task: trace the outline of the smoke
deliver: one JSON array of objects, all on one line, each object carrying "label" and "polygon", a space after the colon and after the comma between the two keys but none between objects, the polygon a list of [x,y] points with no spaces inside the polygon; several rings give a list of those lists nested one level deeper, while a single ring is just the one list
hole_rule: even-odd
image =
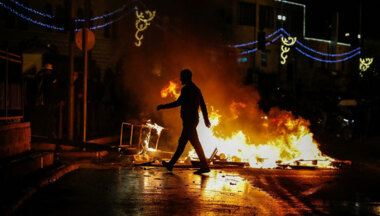
[{"label": "smoke", "polygon": [[143,34],[142,47],[134,47],[135,37],[134,16],[130,16],[120,26],[120,45],[115,51],[116,59],[122,58],[122,72],[123,92],[129,100],[125,116],[127,120],[140,122],[150,119],[168,129],[162,137],[162,142],[167,142],[168,145],[175,146],[181,130],[181,120],[179,114],[179,108],[175,109],[156,111],[156,105],[172,102],[174,98],[161,98],[160,93],[161,89],[167,86],[173,80],[179,82],[179,72],[188,67],[193,73],[193,81],[201,89],[210,113],[212,109],[222,115],[217,129],[221,136],[228,136],[240,130],[247,132],[251,138],[258,142],[264,142],[265,138],[262,134],[262,117],[266,115],[259,108],[258,103],[260,97],[257,91],[251,86],[242,85],[242,75],[238,74],[237,50],[229,46],[231,42],[226,42],[220,32],[218,16],[218,6],[207,4],[203,1],[160,1],[160,5],[156,2],[149,3],[147,9],[156,10],[157,16]]}]

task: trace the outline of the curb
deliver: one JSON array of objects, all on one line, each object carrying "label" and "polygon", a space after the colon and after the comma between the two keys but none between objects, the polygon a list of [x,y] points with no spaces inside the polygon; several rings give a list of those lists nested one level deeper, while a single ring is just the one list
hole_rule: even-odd
[{"label": "curb", "polygon": [[41,188],[51,183],[53,183],[63,176],[79,168],[81,164],[72,164],[70,165],[63,165],[55,169],[52,174],[50,174],[45,177],[35,186],[27,188],[26,192],[22,195],[19,198],[16,202],[9,206],[9,207],[5,212],[4,216],[9,216],[13,215],[18,208]]}]

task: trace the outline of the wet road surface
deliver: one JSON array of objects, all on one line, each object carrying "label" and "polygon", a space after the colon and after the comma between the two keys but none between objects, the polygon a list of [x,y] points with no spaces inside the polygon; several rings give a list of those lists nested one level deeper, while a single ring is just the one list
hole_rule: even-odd
[{"label": "wet road surface", "polygon": [[193,169],[176,169],[171,173],[160,167],[100,167],[94,168],[80,169],[65,176],[56,182],[42,189],[22,206],[15,215],[181,215],[380,215],[380,188],[378,184],[380,177],[376,171],[372,170],[351,169],[347,170],[280,170],[236,168],[232,169],[214,170],[208,175],[193,175]]},{"label": "wet road surface", "polygon": [[65,176],[54,184],[47,186],[34,196],[18,211],[16,215],[284,215],[282,209],[275,199],[251,185],[236,174],[213,170],[208,176],[202,175],[194,175],[192,169],[180,169],[169,173],[163,168],[134,169],[121,167],[108,169],[80,169]]}]

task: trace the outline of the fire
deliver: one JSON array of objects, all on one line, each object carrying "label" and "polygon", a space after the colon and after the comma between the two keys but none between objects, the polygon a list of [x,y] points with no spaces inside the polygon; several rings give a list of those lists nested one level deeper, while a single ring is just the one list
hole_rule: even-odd
[{"label": "fire", "polygon": [[[332,168],[331,163],[335,159],[323,155],[318,147],[319,145],[313,138],[313,134],[309,129],[309,122],[301,117],[295,118],[291,112],[272,109],[269,114],[259,113],[261,122],[254,122],[262,127],[259,134],[261,140],[267,140],[262,143],[257,143],[241,130],[236,130],[230,137],[223,136],[223,131],[218,130],[218,126],[222,118],[220,112],[212,107],[209,107],[209,118],[212,125],[210,129],[203,124],[203,118],[200,114],[200,122],[197,128],[198,134],[204,150],[206,157],[210,157],[217,147],[217,154],[220,160],[235,162],[248,162],[250,167],[261,168],[277,168],[279,164],[284,165],[304,165],[321,167],[326,168]],[[229,107],[232,114],[232,119],[237,119],[241,113],[239,112],[240,108],[247,108],[246,104],[242,102],[233,102]],[[174,82],[170,82],[169,87],[164,89],[160,93],[167,92],[166,97],[170,91],[173,97],[180,97]],[[192,160],[198,158],[194,149],[188,154]]]},{"label": "fire", "polygon": [[[151,123],[151,120],[149,120],[142,126],[149,129],[149,130],[144,139],[142,143],[142,149],[140,153],[145,153],[148,151],[153,151],[153,152],[157,150],[157,147],[158,143],[161,133],[164,128],[164,127],[161,126],[155,123]],[[153,130],[155,130],[157,135],[156,146],[155,148],[150,148],[149,145],[151,139],[152,131]]]},{"label": "fire", "polygon": [[169,86],[165,88],[164,87],[161,91],[161,97],[163,98],[167,98],[165,97],[171,96],[175,98],[178,98],[180,96],[180,92],[179,87],[174,81],[169,81]]}]

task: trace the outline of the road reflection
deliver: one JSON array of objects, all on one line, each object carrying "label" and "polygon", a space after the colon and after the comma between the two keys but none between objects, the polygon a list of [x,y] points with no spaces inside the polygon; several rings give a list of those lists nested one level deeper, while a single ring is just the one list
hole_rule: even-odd
[{"label": "road reflection", "polygon": [[276,200],[266,193],[255,188],[237,174],[213,170],[209,175],[194,175],[192,169],[178,169],[172,172],[167,172],[163,167],[149,168],[135,168],[135,169],[119,167],[110,169],[81,169],[67,175],[62,178],[54,184],[42,189],[38,194],[34,196],[20,209],[16,215],[126,215],[233,215],[284,215],[282,209]]}]

